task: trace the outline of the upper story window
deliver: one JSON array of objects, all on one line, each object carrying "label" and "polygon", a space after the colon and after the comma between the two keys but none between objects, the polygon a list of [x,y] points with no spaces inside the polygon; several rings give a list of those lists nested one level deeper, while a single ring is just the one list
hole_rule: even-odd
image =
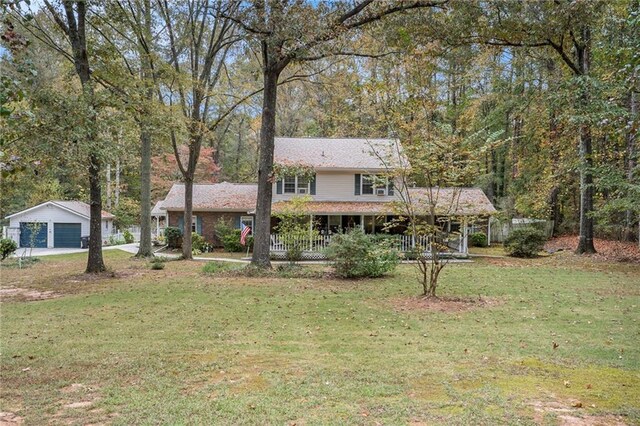
[{"label": "upper story window", "polygon": [[308,178],[300,176],[286,176],[283,180],[283,189],[285,194],[310,194],[310,182]]},{"label": "upper story window", "polygon": [[361,184],[361,195],[391,195],[391,191],[389,191],[390,184],[388,180],[385,176],[379,175],[362,175]]}]

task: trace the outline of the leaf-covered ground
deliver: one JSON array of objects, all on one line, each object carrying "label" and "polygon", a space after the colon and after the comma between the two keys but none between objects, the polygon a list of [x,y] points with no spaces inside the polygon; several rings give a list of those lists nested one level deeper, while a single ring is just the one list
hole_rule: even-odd
[{"label": "leaf-covered ground", "polygon": [[[608,240],[595,238],[594,245],[598,253],[590,257],[599,260],[617,262],[628,262],[640,264],[640,246],[637,242]],[[568,235],[551,239],[545,246],[546,250],[554,252],[561,250],[573,251],[577,248],[578,242],[578,236],[574,235]]]},{"label": "leaf-covered ground", "polygon": [[[105,254],[114,274],[92,279],[83,276],[84,254],[46,258],[27,269],[2,269],[2,286],[52,296],[36,301],[13,290],[2,296],[0,421],[42,424],[433,424],[638,424],[640,420],[640,269],[637,265],[594,262],[563,253],[533,260],[489,259],[446,267],[442,277],[443,306],[428,306],[414,298],[419,291],[410,265],[403,265],[394,276],[376,280],[353,281],[239,277],[224,271],[204,273],[202,262],[167,262],[164,270],[151,271],[145,262],[130,259],[127,254],[114,251]],[[450,310],[445,303],[459,304]]]}]

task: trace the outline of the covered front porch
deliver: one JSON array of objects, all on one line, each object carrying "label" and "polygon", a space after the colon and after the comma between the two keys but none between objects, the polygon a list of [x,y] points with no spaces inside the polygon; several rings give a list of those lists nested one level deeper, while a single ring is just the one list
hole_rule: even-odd
[{"label": "covered front porch", "polygon": [[[376,215],[370,214],[313,214],[308,216],[309,235],[297,238],[284,238],[277,233],[278,218],[273,217],[271,223],[270,251],[274,258],[284,258],[289,250],[294,247],[301,248],[303,253],[303,258],[310,259],[324,259],[324,251],[329,245],[335,235],[356,228],[360,228],[367,234],[374,234],[391,241],[398,251],[406,253],[422,250],[428,254],[431,246],[430,236],[420,236],[414,237],[406,234],[407,226],[398,216],[383,214]],[[446,221],[443,232],[438,238],[438,242],[450,250],[440,253],[456,257],[468,257],[468,237],[469,225],[464,218],[462,222]]]}]

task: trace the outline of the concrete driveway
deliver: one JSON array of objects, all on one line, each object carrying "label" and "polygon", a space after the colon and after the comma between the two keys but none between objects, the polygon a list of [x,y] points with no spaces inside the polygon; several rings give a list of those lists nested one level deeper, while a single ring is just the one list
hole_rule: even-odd
[{"label": "concrete driveway", "polygon": [[[30,250],[32,256],[37,257],[55,255],[89,252],[87,249],[75,248],[32,248],[34,249],[26,248],[18,248],[13,256],[18,257],[26,254],[28,257]],[[107,246],[103,247],[103,250],[111,250],[118,249],[135,254],[138,250],[138,243],[133,243],[131,244],[127,244],[115,246]]]}]

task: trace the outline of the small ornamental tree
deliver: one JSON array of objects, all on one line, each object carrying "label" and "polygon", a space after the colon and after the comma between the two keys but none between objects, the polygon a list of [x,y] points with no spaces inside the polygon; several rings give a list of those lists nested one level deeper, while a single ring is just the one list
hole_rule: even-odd
[{"label": "small ornamental tree", "polygon": [[[32,222],[27,225],[30,233],[29,238],[29,257],[31,257],[33,248],[35,247],[37,242],[37,238],[44,223],[38,222]],[[22,254],[25,256],[27,252],[26,251]]]},{"label": "small ornamental tree", "polygon": [[284,207],[274,216],[280,220],[275,229],[281,241],[285,244],[286,250],[286,258],[291,262],[295,262],[301,260],[304,248],[309,246],[319,235],[318,231],[314,228],[306,208],[307,203],[312,200],[310,196],[304,196],[300,197],[292,197],[288,202],[284,203]]},{"label": "small ornamental tree", "polygon": [[[435,298],[441,272],[451,259],[462,233],[449,231],[451,223],[459,223],[461,229],[474,219],[467,216],[461,216],[463,206],[460,199],[461,187],[470,180],[468,174],[472,168],[467,147],[470,141],[454,135],[451,128],[444,126],[433,129],[424,128],[420,122],[420,108],[411,108],[415,113],[415,121],[404,125],[403,130],[408,133],[407,139],[412,141],[403,147],[397,142],[387,152],[371,149],[372,153],[382,161],[387,171],[388,179],[393,180],[397,197],[394,208],[398,218],[388,223],[389,227],[402,226],[406,227],[405,234],[411,237],[413,248],[408,254],[418,272],[418,279],[422,287],[422,295],[429,298]],[[418,190],[414,189],[417,183],[424,185],[424,189]]]}]

